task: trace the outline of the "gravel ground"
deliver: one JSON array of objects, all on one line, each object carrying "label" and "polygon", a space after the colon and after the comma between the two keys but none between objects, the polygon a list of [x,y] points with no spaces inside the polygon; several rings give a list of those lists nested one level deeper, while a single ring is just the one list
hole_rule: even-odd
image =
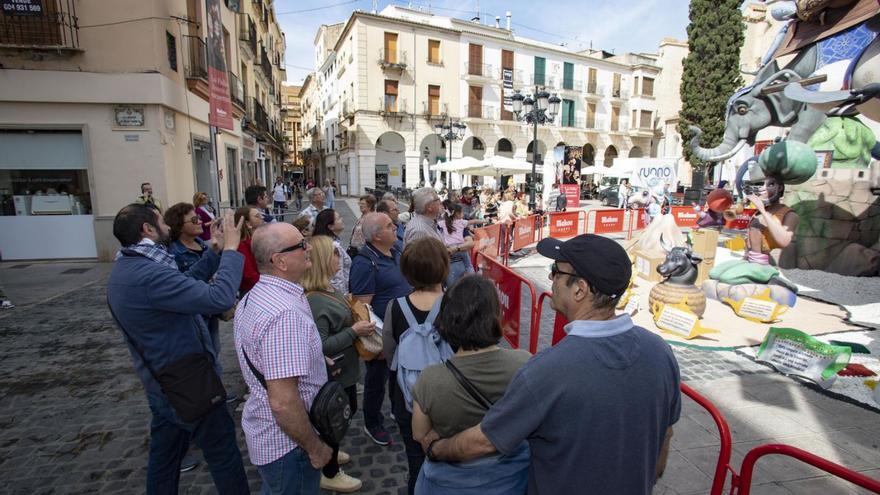
[{"label": "gravel ground", "polygon": [[853,306],[877,303],[880,299],[880,277],[855,277],[839,275],[818,270],[786,269],[783,273],[787,278],[801,286],[808,287],[815,291],[803,291],[805,295],[841,305]]}]

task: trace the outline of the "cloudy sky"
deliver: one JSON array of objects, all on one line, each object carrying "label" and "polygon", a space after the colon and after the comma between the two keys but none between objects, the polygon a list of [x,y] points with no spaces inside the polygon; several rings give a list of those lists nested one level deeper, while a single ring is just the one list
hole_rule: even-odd
[{"label": "cloudy sky", "polygon": [[[538,2],[533,0],[424,0],[411,2],[400,0],[377,0],[379,10],[390,4],[428,8],[438,15],[469,19],[475,16],[478,6],[484,23],[492,24],[496,15],[501,17],[504,26],[506,10],[512,11],[512,27],[518,35],[575,48],[585,49],[591,47],[618,52],[655,52],[659,42],[665,36],[685,40],[688,21],[688,0],[632,0],[628,2],[601,0],[556,0],[552,2]],[[287,40],[287,84],[298,84],[313,67],[313,40],[319,25],[346,21],[354,9],[369,11],[372,7],[372,0],[274,0],[275,10]]]}]

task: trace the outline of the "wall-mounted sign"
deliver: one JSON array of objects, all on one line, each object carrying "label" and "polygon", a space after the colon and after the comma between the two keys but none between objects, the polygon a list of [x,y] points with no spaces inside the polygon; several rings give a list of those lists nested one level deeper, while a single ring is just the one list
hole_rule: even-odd
[{"label": "wall-mounted sign", "polygon": [[140,136],[137,134],[125,134],[124,137],[126,142],[138,142]]},{"label": "wall-mounted sign", "polygon": [[118,106],[114,108],[114,113],[115,125],[118,127],[144,127],[145,123],[144,108],[139,106]]},{"label": "wall-mounted sign", "polygon": [[0,4],[4,13],[14,15],[40,15],[44,13],[43,9],[42,0],[1,0]]},{"label": "wall-mounted sign", "polygon": [[175,117],[176,114],[172,111],[165,110],[164,115],[164,124],[167,130],[174,130],[176,126]]}]

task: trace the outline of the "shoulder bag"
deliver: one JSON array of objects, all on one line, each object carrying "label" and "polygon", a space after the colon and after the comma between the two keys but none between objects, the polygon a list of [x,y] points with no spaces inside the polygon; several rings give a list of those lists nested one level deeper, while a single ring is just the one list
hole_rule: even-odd
[{"label": "shoulder bag", "polygon": [[446,366],[457,380],[473,399],[481,406],[487,410],[494,404],[474,386],[460,371],[451,361],[453,360],[449,359],[444,362]]}]

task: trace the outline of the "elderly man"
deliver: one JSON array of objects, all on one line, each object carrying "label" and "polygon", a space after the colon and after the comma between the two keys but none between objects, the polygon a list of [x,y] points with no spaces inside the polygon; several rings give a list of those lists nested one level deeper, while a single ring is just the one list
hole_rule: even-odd
[{"label": "elderly man", "polygon": [[397,241],[395,243],[395,248],[402,252],[405,230],[405,226],[399,219],[399,207],[396,199],[390,198],[392,199],[385,198],[378,203],[376,210],[379,213],[383,213],[389,216],[395,225]]},{"label": "elderly man", "polygon": [[263,481],[263,494],[319,494],[320,470],[330,459],[333,450],[321,440],[310,424],[308,412],[314,399],[327,377],[321,342],[308,302],[298,281],[310,267],[309,246],[297,229],[288,223],[275,223],[258,228],[253,235],[252,247],[261,275],[259,281],[238,304],[234,321],[235,342],[240,366],[251,394],[245,404],[242,416],[242,428],[245,434],[250,459],[257,467]]},{"label": "elderly man", "polygon": [[113,233],[122,246],[108,281],[107,296],[109,307],[128,344],[136,372],[144,386],[152,415],[146,485],[146,494],[177,493],[181,460],[192,440],[202,449],[219,493],[250,493],[236,437],[234,422],[221,396],[217,398],[217,405],[195,421],[182,421],[157,380],[156,373],[193,354],[203,354],[208,358],[219,378],[219,358],[212,344],[204,314],[219,314],[233,306],[242,274],[244,258],[237,250],[240,228],[234,224],[231,210],[224,216],[222,233],[217,223],[212,228],[212,247],[185,273],[181,273],[172,256],[166,251],[170,230],[156,208],[148,205],[132,204],[119,211],[114,220]]},{"label": "elderly man", "polygon": [[405,228],[404,241],[404,245],[416,239],[424,237],[433,237],[443,242],[437,223],[437,219],[440,215],[442,208],[440,198],[434,189],[430,187],[423,187],[413,192],[412,199],[414,206],[414,213]]},{"label": "elderly man", "polygon": [[324,192],[321,188],[313,187],[307,191],[307,196],[310,203],[308,206],[301,211],[299,217],[305,217],[309,218],[309,227],[313,229],[315,220],[318,214],[326,208],[324,203],[326,197]]},{"label": "elderly man", "polygon": [[[386,307],[390,301],[408,294],[413,290],[401,273],[399,265],[401,252],[394,247],[397,240],[395,226],[390,217],[383,213],[368,213],[363,217],[362,230],[367,242],[353,259],[350,274],[350,293],[360,300],[372,306],[373,312],[381,318],[385,316]],[[374,359],[365,363],[366,367],[363,404],[365,431],[377,445],[387,445],[391,443],[391,436],[384,427],[384,418],[381,412],[381,407],[385,393],[385,383],[388,377],[388,368],[385,359]]]},{"label": "elderly man", "polygon": [[556,261],[551,267],[552,307],[568,319],[567,338],[531,359],[516,374],[503,397],[490,408],[481,423],[447,439],[438,439],[434,431],[420,439],[430,460],[469,460],[492,452],[511,453],[526,439],[531,449],[528,493],[649,494],[665,467],[673,425],[679,419],[681,408],[679,369],[671,349],[659,336],[634,325],[628,314],[615,317],[615,306],[630,282],[631,266],[625,250],[611,239],[587,233],[565,242],[545,238],[537,245],[539,253]]}]

